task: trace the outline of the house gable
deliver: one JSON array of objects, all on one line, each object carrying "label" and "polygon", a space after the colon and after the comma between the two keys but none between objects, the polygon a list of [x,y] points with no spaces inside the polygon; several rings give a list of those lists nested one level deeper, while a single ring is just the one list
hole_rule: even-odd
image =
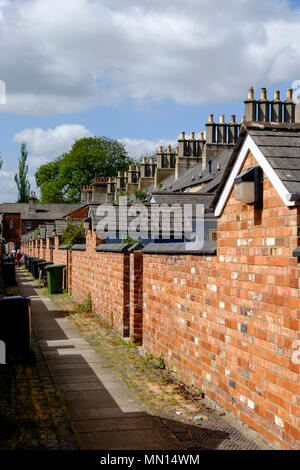
[{"label": "house gable", "polygon": [[241,170],[247,157],[251,153],[254,157],[276,190],[286,206],[295,206],[295,201],[290,201],[290,193],[259,148],[250,135],[247,135],[243,144],[238,154],[229,176],[217,203],[215,211],[215,214],[218,218],[222,213],[227,202],[234,184],[234,180]]}]

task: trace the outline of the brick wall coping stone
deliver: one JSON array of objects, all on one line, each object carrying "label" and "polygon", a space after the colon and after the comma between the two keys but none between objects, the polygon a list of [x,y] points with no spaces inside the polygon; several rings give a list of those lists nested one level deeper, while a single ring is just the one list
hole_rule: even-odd
[{"label": "brick wall coping stone", "polygon": [[216,254],[217,248],[215,242],[206,241],[201,249],[194,249],[187,243],[179,242],[181,243],[151,243],[144,248],[143,251],[144,253],[159,254]]},{"label": "brick wall coping stone", "polygon": [[70,244],[68,245],[61,245],[57,248],[60,250],[67,250],[74,246],[75,245]]},{"label": "brick wall coping stone", "polygon": [[86,251],[86,244],[73,244],[75,245],[70,245],[70,248],[73,250],[82,251]]},{"label": "brick wall coping stone", "polygon": [[131,245],[122,243],[117,243],[115,244],[100,244],[96,247],[96,251],[99,252],[124,252],[129,250],[130,247],[131,249]]},{"label": "brick wall coping stone", "polygon": [[141,243],[137,243],[133,245],[128,249],[128,252],[134,252],[132,251],[142,250],[144,247],[145,246]]}]

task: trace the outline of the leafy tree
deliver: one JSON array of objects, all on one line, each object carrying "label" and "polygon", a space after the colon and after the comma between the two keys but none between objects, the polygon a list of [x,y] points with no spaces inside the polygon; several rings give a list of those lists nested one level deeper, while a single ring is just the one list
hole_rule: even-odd
[{"label": "leafy tree", "polygon": [[138,201],[145,201],[143,200],[147,199],[147,195],[148,197],[147,191],[137,189],[136,188],[133,192],[134,195]]},{"label": "leafy tree", "polygon": [[62,244],[66,245],[75,244],[80,244],[84,243],[85,239],[85,232],[84,227],[82,223],[78,226],[71,220],[69,220],[67,226],[64,230],[61,236],[61,240]]},{"label": "leafy tree", "polygon": [[18,172],[15,176],[15,181],[17,185],[18,191],[18,200],[17,202],[21,203],[25,203],[29,201],[30,185],[27,175],[28,175],[28,169],[27,160],[28,154],[25,143],[21,143],[21,155],[19,159]]},{"label": "leafy tree", "polygon": [[80,201],[82,186],[92,184],[95,177],[99,177],[116,176],[118,171],[126,171],[129,165],[133,162],[128,156],[124,146],[117,141],[104,137],[91,137],[79,139],[75,142],[70,152],[64,154],[52,162],[41,166],[37,171],[35,175],[37,185],[40,189],[41,195],[41,202],[63,202],[76,203]]}]

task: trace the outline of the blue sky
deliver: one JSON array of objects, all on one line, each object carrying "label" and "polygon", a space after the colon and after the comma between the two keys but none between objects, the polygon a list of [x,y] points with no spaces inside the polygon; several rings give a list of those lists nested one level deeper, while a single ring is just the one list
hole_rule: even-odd
[{"label": "blue sky", "polygon": [[239,122],[244,110],[243,102],[250,86],[254,86],[258,98],[261,86],[267,87],[270,98],[274,89],[280,89],[283,98],[294,80],[300,79],[300,2],[295,0],[228,0],[224,2],[215,0],[85,0],[0,0],[0,39],[5,48],[0,58],[0,78],[6,82],[6,104],[0,104],[0,150],[5,161],[0,176],[0,201],[13,201],[17,198],[14,179],[21,142],[26,141],[29,152],[30,178],[34,189],[34,171],[41,164],[54,158],[70,148],[74,139],[88,135],[102,135],[121,140],[132,156],[137,157],[156,148],[160,144],[174,143],[180,131],[204,131],[208,114],[225,114],[227,120],[235,113]]}]

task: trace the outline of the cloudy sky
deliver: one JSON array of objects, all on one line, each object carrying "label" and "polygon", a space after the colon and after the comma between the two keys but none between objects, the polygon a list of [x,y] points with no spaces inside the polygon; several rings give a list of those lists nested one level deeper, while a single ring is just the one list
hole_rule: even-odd
[{"label": "cloudy sky", "polygon": [[[238,121],[243,113],[243,101],[250,86],[255,86],[257,97],[261,86],[267,87],[271,96],[274,89],[281,89],[283,97],[293,81],[300,80],[300,7],[300,2],[295,0],[148,0],[0,0],[0,79],[6,84],[6,103],[3,105],[3,88],[0,83],[0,150],[5,161],[0,176],[0,201],[15,201],[16,189],[13,180],[21,143],[26,141],[29,151],[30,177],[34,186],[34,171],[42,163],[49,161],[69,149],[76,138],[95,135],[111,137],[123,142],[131,155],[137,157],[150,152],[159,145],[173,144],[181,131],[204,131],[208,113],[229,115],[236,112]],[[300,88],[300,82],[294,86]]]}]

